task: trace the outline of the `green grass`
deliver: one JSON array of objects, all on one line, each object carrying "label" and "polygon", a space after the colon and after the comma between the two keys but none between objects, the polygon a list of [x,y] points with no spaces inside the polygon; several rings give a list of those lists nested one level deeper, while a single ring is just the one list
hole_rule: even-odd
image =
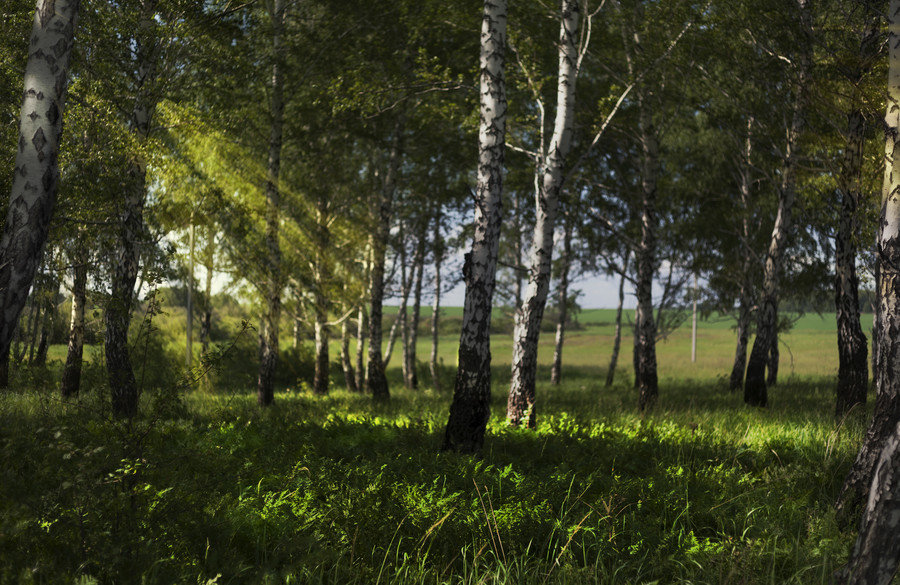
[{"label": "green grass", "polygon": [[[855,531],[838,527],[831,506],[864,430],[859,416],[837,425],[833,419],[833,329],[806,318],[784,339],[794,354],[793,374],[772,390],[771,409],[749,409],[723,385],[734,343],[732,330],[718,322],[701,328],[700,360],[689,363],[689,329],[682,328],[660,344],[661,395],[657,410],[640,417],[630,379],[630,338],[623,342],[623,374],[612,388],[603,387],[612,325],[595,325],[571,334],[562,386],[539,385],[539,428],[534,432],[510,429],[504,422],[510,339],[495,335],[493,411],[481,460],[438,452],[450,398],[449,393],[401,391],[395,366],[391,401],[385,405],[335,389],[327,398],[281,389],[274,408],[260,413],[249,388],[227,393],[146,391],[140,417],[131,425],[110,419],[102,377],[89,372],[95,390],[68,404],[54,397],[54,369],[26,377],[28,388],[0,395],[0,583],[208,583],[670,583],[749,584],[824,583],[846,557]],[[546,381],[552,336],[544,334],[540,379]],[[442,340],[445,362],[452,365],[455,341],[449,333]],[[603,322],[609,313],[584,311],[581,323]]]}]

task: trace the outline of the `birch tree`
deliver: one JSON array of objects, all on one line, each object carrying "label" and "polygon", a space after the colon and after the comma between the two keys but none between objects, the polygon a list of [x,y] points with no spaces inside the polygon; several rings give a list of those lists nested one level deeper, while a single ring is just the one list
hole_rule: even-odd
[{"label": "birch tree", "polygon": [[502,176],[505,145],[507,107],[504,74],[507,18],[507,0],[484,0],[479,72],[480,96],[479,152],[475,196],[475,228],[471,251],[466,254],[463,272],[466,288],[456,381],[442,449],[473,454],[479,453],[483,445],[485,429],[490,415],[491,375],[490,326],[497,263],[501,217]]},{"label": "birch tree", "polygon": [[833,576],[833,583],[852,585],[887,585],[892,579],[900,561],[900,540],[896,537],[900,521],[900,403],[900,376],[896,370],[900,360],[900,340],[893,333],[900,324],[900,208],[900,94],[900,0],[891,0],[887,15],[889,56],[888,99],[886,117],[885,164],[880,223],[877,246],[877,252],[882,260],[878,285],[878,308],[881,321],[878,358],[875,372],[877,399],[875,413],[851,474],[861,475],[857,482],[865,486],[870,483],[857,539],[847,565]]},{"label": "birch tree", "polygon": [[268,9],[272,27],[271,32],[272,61],[271,70],[270,127],[268,146],[268,157],[265,187],[266,208],[265,215],[265,243],[266,251],[265,282],[262,288],[265,306],[259,340],[259,352],[260,360],[257,384],[257,401],[260,406],[270,406],[274,399],[274,378],[278,357],[279,331],[281,308],[282,280],[281,269],[282,255],[279,242],[279,232],[281,199],[279,187],[284,121],[284,48],[282,39],[285,15],[285,0],[274,0]]},{"label": "birch tree", "polygon": [[0,357],[8,354],[11,341],[40,261],[56,199],[59,183],[59,151],[69,74],[69,67],[80,0],[38,0],[30,38],[21,111],[19,118],[19,139],[7,216],[0,241]]},{"label": "birch tree", "polygon": [[777,211],[766,256],[763,283],[758,304],[756,338],[748,361],[744,386],[744,400],[747,405],[765,407],[768,403],[767,385],[765,372],[777,340],[779,285],[779,276],[782,269],[782,258],[790,231],[796,192],[796,179],[799,142],[806,118],[808,84],[811,65],[811,14],[808,0],[795,0],[801,33],[800,46],[795,62],[792,111],[785,144]]},{"label": "birch tree", "polygon": [[[143,214],[147,189],[147,162],[140,151],[132,154],[126,171],[125,192],[119,209],[118,236],[112,271],[111,295],[105,311],[105,351],[113,412],[118,416],[133,417],[137,412],[139,392],[132,365],[128,343],[128,333],[140,260],[140,245],[144,232]],[[160,41],[157,30],[157,0],[143,0],[140,5],[140,16],[137,33],[134,37],[134,102],[129,121],[129,128],[138,144],[145,144],[151,132],[154,114],[159,97],[156,86]]]},{"label": "birch tree", "polygon": [[557,107],[553,131],[545,151],[541,153],[539,194],[536,199],[536,217],[529,259],[529,278],[522,306],[516,314],[512,363],[512,376],[507,406],[507,419],[511,425],[518,426],[523,423],[530,428],[536,427],[535,394],[535,381],[537,365],[537,351],[540,327],[549,287],[555,226],[566,161],[572,142],[578,58],[578,33],[581,11],[577,0],[562,0],[559,42],[559,62],[557,86]]}]

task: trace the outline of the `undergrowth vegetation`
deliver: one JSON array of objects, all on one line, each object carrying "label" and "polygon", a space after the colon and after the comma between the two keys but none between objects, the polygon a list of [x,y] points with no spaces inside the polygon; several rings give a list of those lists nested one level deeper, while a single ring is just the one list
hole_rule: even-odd
[{"label": "undergrowth vegetation", "polygon": [[261,413],[250,393],[144,393],[142,414],[131,423],[111,420],[100,390],[65,404],[47,389],[0,394],[0,582],[7,583],[676,583],[825,583],[849,550],[854,530],[838,527],[831,505],[861,437],[863,423],[855,418],[837,425],[832,418],[832,381],[807,378],[786,379],[774,390],[771,410],[747,409],[718,382],[664,382],[659,407],[644,418],[636,413],[634,392],[627,384],[604,389],[600,371],[574,368],[561,388],[541,387],[538,431],[508,429],[503,422],[504,388],[500,380],[482,459],[437,453],[450,399],[445,393],[396,391],[389,404],[373,404],[370,398],[338,391],[321,398],[299,390],[278,393],[274,408]]}]

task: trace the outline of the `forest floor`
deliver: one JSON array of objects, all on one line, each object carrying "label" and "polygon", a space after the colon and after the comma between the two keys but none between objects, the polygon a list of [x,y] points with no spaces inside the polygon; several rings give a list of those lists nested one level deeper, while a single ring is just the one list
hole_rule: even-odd
[{"label": "forest floor", "polygon": [[[735,335],[726,321],[701,324],[698,363],[690,363],[689,322],[660,344],[661,401],[651,414],[640,416],[630,381],[630,338],[623,339],[622,372],[613,388],[603,387],[611,339],[611,312],[583,311],[567,345],[562,386],[538,385],[538,430],[514,430],[504,425],[509,339],[495,335],[493,411],[482,459],[437,453],[449,406],[452,368],[445,367],[444,392],[399,390],[399,373],[392,367],[393,395],[386,405],[337,389],[325,398],[287,387],[277,393],[275,407],[260,413],[249,388],[215,391],[147,390],[140,415],[132,424],[111,420],[102,387],[64,404],[41,376],[0,397],[0,583],[639,583],[749,584],[825,583],[850,551],[856,523],[840,528],[831,507],[863,432],[862,411],[838,423],[832,418],[836,355],[833,317],[805,316],[783,340],[781,381],[770,393],[770,409],[748,409],[726,385]],[[547,380],[553,335],[544,333],[540,379]],[[453,340],[450,333],[442,337],[444,364],[452,364]],[[418,356],[427,358],[428,340],[422,340]],[[333,386],[341,387],[336,367]]]}]

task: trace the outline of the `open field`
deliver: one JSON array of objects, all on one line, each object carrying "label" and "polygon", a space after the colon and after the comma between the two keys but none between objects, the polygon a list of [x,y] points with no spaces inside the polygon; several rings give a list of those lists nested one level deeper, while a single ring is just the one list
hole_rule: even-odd
[{"label": "open field", "polygon": [[[807,315],[782,341],[783,380],[772,392],[769,410],[749,409],[724,386],[735,336],[725,322],[701,324],[699,362],[690,364],[690,329],[684,326],[659,345],[661,392],[658,410],[640,417],[630,382],[630,337],[623,338],[622,375],[611,389],[602,387],[612,334],[612,311],[583,311],[566,347],[564,381],[560,388],[539,385],[539,429],[535,432],[508,429],[503,422],[510,342],[507,336],[494,336],[495,378],[493,412],[482,460],[437,453],[449,403],[449,392],[399,390],[396,354],[392,364],[393,396],[390,404],[373,404],[368,397],[336,390],[324,398],[293,390],[278,392],[274,409],[259,412],[250,388],[190,392],[146,391],[140,416],[132,425],[109,419],[103,384],[69,404],[57,399],[48,383],[0,395],[0,583],[572,583],[675,583],[744,584],[827,583],[830,573],[845,559],[856,530],[839,526],[830,507],[861,437],[863,421],[855,416],[837,425],[831,416],[836,356],[833,319]],[[448,333],[441,338],[446,386],[451,382],[456,339]],[[544,333],[541,379],[546,380],[553,335]],[[421,339],[419,358],[427,358],[428,340]],[[338,366],[333,387],[342,386]]]}]

